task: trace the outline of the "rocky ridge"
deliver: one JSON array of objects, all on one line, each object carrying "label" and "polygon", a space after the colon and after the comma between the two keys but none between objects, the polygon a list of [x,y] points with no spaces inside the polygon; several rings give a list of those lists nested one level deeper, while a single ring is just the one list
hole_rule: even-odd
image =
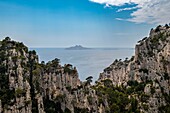
[{"label": "rocky ridge", "polygon": [[169,97],[170,85],[170,29],[168,25],[164,26],[159,26],[155,29],[152,29],[149,36],[139,41],[135,48],[135,56],[128,60],[123,61],[119,60],[116,60],[99,75],[99,80],[97,80],[95,85],[91,85],[92,77],[88,77],[85,82],[80,81],[78,77],[78,73],[75,67],[70,64],[66,64],[62,67],[57,58],[47,63],[43,62],[39,63],[38,57],[35,51],[29,51],[27,47],[22,43],[13,41],[8,37],[1,41],[0,42],[0,112],[5,113],[77,113],[108,113],[121,112],[119,113],[132,112],[156,113],[169,112],[170,110],[170,95]]},{"label": "rocky ridge", "polygon": [[38,58],[35,51],[28,51],[28,48],[22,43],[13,41],[8,37],[1,41],[0,46],[0,63],[1,61],[0,70],[0,112],[9,113],[32,113],[30,112],[39,113],[45,113],[45,112],[49,113],[56,112],[60,113],[65,112],[76,112],[75,110],[79,111],[89,109],[98,109],[94,106],[90,106],[87,100],[87,96],[93,97],[93,101],[97,98],[94,91],[88,87],[89,84],[81,82],[78,77],[77,69],[70,64],[63,65],[62,67],[59,63],[59,59],[55,59],[45,64],[44,62],[39,63]]},{"label": "rocky ridge", "polygon": [[[105,69],[103,73],[101,73],[98,81],[100,81],[110,79],[114,86],[118,85],[119,86],[125,86],[127,89],[134,88],[133,85],[145,84],[144,85],[142,89],[143,93],[138,93],[137,91],[133,92],[128,96],[135,96],[135,98],[140,101],[139,102],[138,109],[139,107],[142,112],[147,112],[156,113],[168,107],[164,107],[167,105],[169,106],[169,102],[170,98],[169,99],[170,83],[170,28],[167,24],[166,26],[159,26],[155,29],[151,29],[149,37],[146,37],[139,41],[135,48],[135,56],[133,56],[130,60],[126,59],[125,61],[117,60],[114,61],[110,66]],[[147,100],[145,102],[141,102],[142,95],[145,95]],[[143,104],[148,107],[147,108],[146,110],[142,105]]]}]

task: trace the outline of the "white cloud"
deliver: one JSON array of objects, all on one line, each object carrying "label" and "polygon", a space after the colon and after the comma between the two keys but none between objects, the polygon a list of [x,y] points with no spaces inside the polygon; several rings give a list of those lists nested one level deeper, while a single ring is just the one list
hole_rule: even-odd
[{"label": "white cloud", "polygon": [[[109,6],[122,6],[126,4],[135,4],[138,6],[134,7],[130,7],[116,10],[119,12],[128,10],[137,9],[131,13],[131,18],[125,20],[137,23],[145,23],[158,24],[162,24],[169,23],[170,21],[170,0],[90,0],[91,2],[95,2],[101,4],[107,4]],[[118,20],[124,20],[119,18]]]},{"label": "white cloud", "polygon": [[126,4],[130,4],[134,3],[137,4],[144,3],[152,0],[89,0],[89,1],[98,3],[103,4],[107,4],[115,6],[120,6]]},{"label": "white cloud", "polygon": [[118,9],[117,12],[120,12],[130,10],[137,9],[139,7],[128,7],[130,8],[126,8]]},{"label": "white cloud", "polygon": [[106,8],[113,8],[108,4],[107,4],[103,7]]},{"label": "white cloud", "polygon": [[115,18],[116,20],[120,20],[121,21],[125,19],[120,18]]}]

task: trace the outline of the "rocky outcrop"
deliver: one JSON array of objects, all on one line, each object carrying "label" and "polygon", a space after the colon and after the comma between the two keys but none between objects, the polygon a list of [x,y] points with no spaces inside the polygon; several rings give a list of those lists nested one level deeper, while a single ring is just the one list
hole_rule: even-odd
[{"label": "rocky outcrop", "polygon": [[[90,84],[88,84],[85,82],[83,83],[79,80],[78,75],[76,68],[69,64],[62,66],[59,63],[59,59],[55,59],[45,64],[45,62],[39,63],[38,58],[35,51],[28,51],[27,47],[21,43],[13,41],[8,37],[1,41],[0,46],[0,55],[1,53],[0,60],[1,63],[0,68],[0,87],[0,111],[6,113],[21,113],[19,112],[26,113],[37,112],[41,113],[50,112],[71,112],[73,113],[77,111],[78,112],[82,110],[86,111],[95,110],[97,111],[97,107],[92,105],[98,104],[94,102],[98,99],[97,98],[94,90],[89,87]],[[89,96],[91,98],[91,102],[88,101]]]},{"label": "rocky outcrop", "polygon": [[155,29],[152,29],[149,36],[139,41],[135,48],[135,55],[130,59],[120,60],[116,60],[100,74],[99,78],[94,85],[90,84],[92,77],[88,77],[85,82],[79,80],[77,69],[70,64],[60,65],[59,59],[55,59],[46,63],[44,62],[39,63],[38,57],[35,51],[29,51],[27,47],[22,43],[13,41],[8,37],[1,41],[0,42],[0,112],[5,113],[70,113],[106,113],[121,112],[125,113],[132,112],[138,113],[139,112],[149,113],[170,112],[170,96],[169,94],[170,88],[170,29],[167,25],[165,26],[159,26]]},{"label": "rocky outcrop", "polygon": [[[139,41],[135,48],[135,56],[128,60],[123,61],[119,60],[115,60],[114,63],[104,70],[104,72],[100,74],[99,81],[110,79],[115,87],[116,85],[120,86],[123,85],[128,88],[131,81],[135,81],[139,83],[145,83],[144,92],[144,94],[148,95],[148,100],[144,103],[147,104],[148,108],[147,110],[141,109],[141,112],[148,112],[155,113],[159,111],[158,107],[160,110],[163,105],[164,107],[169,100],[166,100],[169,94],[170,88],[170,35],[170,30],[169,26],[159,26],[155,29],[151,29],[150,36],[143,39]],[[140,95],[136,95],[138,99]],[[141,105],[137,106],[142,108],[142,106]]]}]

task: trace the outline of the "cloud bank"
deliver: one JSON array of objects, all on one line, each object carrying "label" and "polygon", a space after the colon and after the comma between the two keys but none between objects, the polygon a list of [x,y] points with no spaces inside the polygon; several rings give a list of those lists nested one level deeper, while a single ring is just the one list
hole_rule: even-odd
[{"label": "cloud bank", "polygon": [[[121,9],[118,9],[117,12],[125,11],[130,10],[132,10],[137,9],[130,14],[131,18],[124,19],[124,20],[137,23],[141,23],[158,24],[162,24],[169,23],[170,21],[170,0],[91,0],[89,1],[101,4],[104,4],[108,6],[119,6],[135,4],[138,6],[133,7],[129,7]],[[121,20],[123,20],[122,18]],[[120,18],[119,19],[120,21]]]}]

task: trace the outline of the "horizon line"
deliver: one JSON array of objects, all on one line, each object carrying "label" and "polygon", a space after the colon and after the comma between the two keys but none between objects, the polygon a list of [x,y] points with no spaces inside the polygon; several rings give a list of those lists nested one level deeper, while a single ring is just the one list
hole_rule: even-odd
[{"label": "horizon line", "polygon": [[[135,49],[135,47],[88,47],[86,48],[97,49]],[[64,49],[69,48],[67,47],[29,47],[27,48],[33,49],[33,48],[46,49],[54,49],[52,48],[56,49],[55,48],[61,49],[59,48]]]}]

